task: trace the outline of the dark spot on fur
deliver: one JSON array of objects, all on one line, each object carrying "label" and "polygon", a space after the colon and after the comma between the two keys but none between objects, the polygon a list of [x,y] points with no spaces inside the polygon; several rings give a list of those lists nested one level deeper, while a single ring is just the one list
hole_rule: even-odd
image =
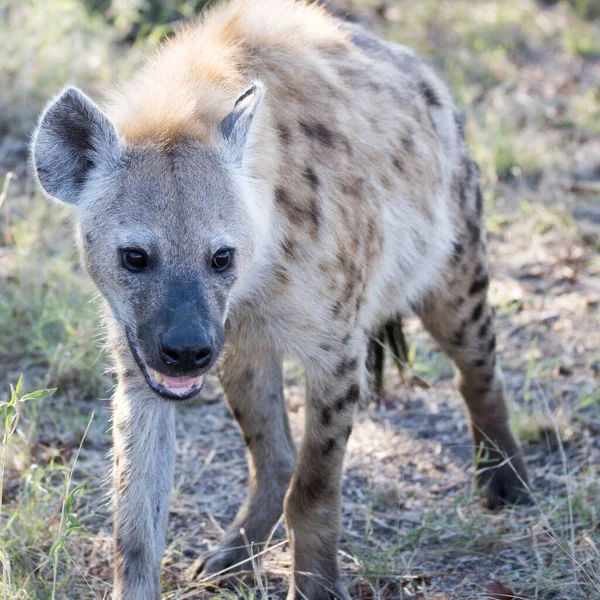
[{"label": "dark spot on fur", "polygon": [[490,353],[494,351],[496,347],[496,339],[495,335],[493,335],[488,344],[487,349]]},{"label": "dark spot on fur", "polygon": [[289,205],[290,201],[289,195],[285,189],[280,187],[276,187],[275,192],[275,200],[279,205],[284,206]]},{"label": "dark spot on fur", "polygon": [[474,281],[469,289],[469,295],[475,295],[487,289],[489,285],[489,279],[487,275],[486,275],[481,278]]},{"label": "dark spot on fur", "polygon": [[464,248],[460,241],[456,240],[453,244],[453,259],[456,261],[460,260],[460,259],[464,252]]},{"label": "dark spot on fur", "polygon": [[357,313],[359,312],[362,305],[363,297],[359,295],[360,296],[357,296],[355,304],[355,309]]},{"label": "dark spot on fur", "polygon": [[240,421],[242,417],[242,413],[240,409],[239,408],[235,408],[233,411],[233,414],[236,420],[239,421]]},{"label": "dark spot on fur", "polygon": [[330,344],[324,343],[320,343],[319,345],[320,349],[321,349],[326,352],[330,352],[332,350],[332,346]]},{"label": "dark spot on fur", "polygon": [[314,137],[325,146],[332,147],[333,145],[333,136],[330,130],[320,123],[307,123],[300,120],[299,124],[304,133],[308,137]]},{"label": "dark spot on fur", "polygon": [[286,214],[290,222],[298,225],[308,222],[311,228],[311,235],[316,238],[320,224],[321,210],[316,197],[312,198],[308,207],[299,205],[293,202],[288,192],[282,187],[275,188],[275,201],[283,210]]},{"label": "dark spot on fur", "polygon": [[284,252],[285,256],[288,260],[293,260],[295,257],[295,245],[293,241],[286,237],[281,243],[282,248]]},{"label": "dark spot on fur", "polygon": [[473,366],[476,367],[481,367],[485,366],[486,362],[484,359],[478,359],[474,361],[473,362]]},{"label": "dark spot on fur", "polygon": [[90,232],[86,233],[85,238],[87,243],[90,244],[92,243],[93,239],[93,238]]},{"label": "dark spot on fur", "polygon": [[485,322],[481,325],[478,331],[478,337],[481,339],[485,338],[491,325],[491,317],[488,317]]},{"label": "dark spot on fur", "polygon": [[291,142],[291,133],[289,128],[283,123],[278,123],[277,127],[279,138],[281,142],[287,145]]},{"label": "dark spot on fur", "polygon": [[321,422],[323,426],[328,427],[331,423],[331,410],[327,407],[322,410],[321,417]]},{"label": "dark spot on fur", "polygon": [[463,321],[460,326],[458,330],[454,333],[450,341],[453,345],[458,346],[462,346],[464,343],[465,331],[467,323]]},{"label": "dark spot on fur", "polygon": [[419,88],[421,93],[425,99],[428,106],[441,107],[440,101],[432,87],[425,81],[421,81]]},{"label": "dark spot on fur", "polygon": [[471,320],[474,322],[478,321],[481,317],[482,316],[484,303],[482,302],[478,303],[473,310],[471,317]]},{"label": "dark spot on fur", "polygon": [[393,156],[392,159],[393,164],[396,169],[402,174],[406,173],[405,172],[404,166],[402,164],[399,159],[395,156]]},{"label": "dark spot on fur", "polygon": [[258,432],[255,437],[255,441],[258,442],[262,441],[264,439],[264,435],[262,432]]},{"label": "dark spot on fur", "polygon": [[401,143],[404,149],[407,153],[411,153],[414,149],[414,140],[411,134],[405,134],[401,139]]},{"label": "dark spot on fur", "polygon": [[342,411],[346,406],[348,404],[353,404],[359,401],[360,393],[360,389],[357,384],[353,384],[344,395],[340,397],[335,401],[334,406],[335,410],[338,412]]},{"label": "dark spot on fur", "polygon": [[310,167],[308,167],[305,171],[304,175],[314,188],[316,188],[319,184],[319,179],[314,170]]},{"label": "dark spot on fur", "polygon": [[471,157],[467,155],[463,157],[463,166],[465,173],[465,179],[467,183],[471,182],[474,172],[474,161],[470,158]]},{"label": "dark spot on fur", "polygon": [[251,436],[244,436],[244,441],[246,446],[249,447],[251,443],[252,439]]},{"label": "dark spot on fur", "polygon": [[358,363],[358,358],[353,358],[348,360],[344,359],[339,363],[336,369],[336,375],[339,377],[344,377],[350,372],[354,371]]},{"label": "dark spot on fur", "polygon": [[311,469],[309,473],[305,474],[303,477],[299,477],[297,483],[297,490],[294,495],[300,499],[304,505],[312,505],[326,494],[328,490],[328,480],[326,472],[322,469]]},{"label": "dark spot on fur", "polygon": [[277,269],[276,268],[275,275],[279,282],[283,285],[287,285],[290,283],[290,279],[286,271],[283,267],[281,267]]},{"label": "dark spot on fur", "polygon": [[483,209],[483,197],[481,189],[482,188],[478,185],[476,189],[476,210],[477,216],[481,216]]},{"label": "dark spot on fur", "polygon": [[318,236],[319,229],[321,217],[322,217],[321,210],[317,197],[312,197],[310,205],[310,217],[312,226],[311,231],[312,237],[316,239]]},{"label": "dark spot on fur", "polygon": [[360,394],[360,389],[358,385],[357,384],[353,384],[349,389],[346,398],[349,403],[354,403],[358,402]]},{"label": "dark spot on fur", "polygon": [[334,304],[332,308],[332,314],[334,317],[338,317],[341,312],[342,308],[342,305],[339,301],[335,303]]},{"label": "dark spot on fur", "polygon": [[467,227],[469,231],[471,237],[471,241],[472,245],[477,245],[480,240],[480,234],[481,236],[480,227],[474,221],[468,220],[467,223]]},{"label": "dark spot on fur", "polygon": [[326,456],[330,454],[335,449],[336,445],[336,440],[333,438],[329,438],[325,444],[323,452]]}]

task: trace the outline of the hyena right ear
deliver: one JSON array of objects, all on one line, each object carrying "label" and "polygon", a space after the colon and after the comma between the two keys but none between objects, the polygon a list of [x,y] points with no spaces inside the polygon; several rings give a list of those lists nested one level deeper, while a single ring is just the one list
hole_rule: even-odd
[{"label": "hyena right ear", "polygon": [[241,165],[244,152],[247,144],[250,131],[253,120],[264,94],[264,87],[262,83],[255,82],[240,95],[236,101],[232,110],[223,120],[220,125],[220,131],[225,147],[227,153],[234,163]]},{"label": "hyena right ear", "polygon": [[81,201],[83,188],[92,170],[99,165],[118,161],[120,154],[120,147],[116,131],[102,111],[82,92],[76,88],[69,87],[50,103],[42,114],[34,136],[32,156],[36,175],[45,192],[51,196],[68,203],[77,204]]}]

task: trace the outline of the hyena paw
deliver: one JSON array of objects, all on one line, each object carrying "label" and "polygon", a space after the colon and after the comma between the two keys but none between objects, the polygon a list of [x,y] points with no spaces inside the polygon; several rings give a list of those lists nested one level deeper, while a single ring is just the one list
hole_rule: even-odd
[{"label": "hyena paw", "polygon": [[253,561],[249,560],[249,554],[247,549],[243,546],[239,547],[220,547],[202,556],[195,561],[189,572],[189,579],[193,580],[211,576],[215,576],[215,580],[226,577],[233,573],[250,572],[253,570],[253,563],[257,564],[258,558]]},{"label": "hyena paw", "polygon": [[480,460],[477,467],[480,471],[477,476],[477,483],[482,490],[484,505],[489,509],[495,509],[503,506],[519,504],[526,505],[532,505],[533,499],[529,487],[527,474],[523,459],[520,454],[514,455],[509,462],[504,457],[493,451],[485,462]]}]

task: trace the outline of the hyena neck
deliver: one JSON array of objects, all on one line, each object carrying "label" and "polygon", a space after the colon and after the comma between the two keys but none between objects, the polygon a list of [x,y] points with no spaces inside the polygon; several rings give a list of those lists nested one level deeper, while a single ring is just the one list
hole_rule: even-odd
[{"label": "hyena neck", "polygon": [[241,191],[241,197],[245,203],[251,229],[254,247],[253,258],[243,280],[235,293],[235,299],[241,301],[264,293],[272,269],[273,257],[278,255],[283,233],[276,209],[275,192],[275,184],[285,166],[282,162],[278,146],[278,138],[267,96],[263,101],[260,110],[255,119],[242,167],[238,172],[238,180]]}]

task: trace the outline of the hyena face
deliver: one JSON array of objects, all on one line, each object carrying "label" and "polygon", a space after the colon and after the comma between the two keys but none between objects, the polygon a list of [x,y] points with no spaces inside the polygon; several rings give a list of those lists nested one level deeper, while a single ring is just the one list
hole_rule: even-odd
[{"label": "hyena face", "polygon": [[49,195],[78,206],[78,243],[87,269],[103,296],[149,385],[158,393],[171,399],[187,399],[200,392],[206,371],[215,363],[224,346],[224,328],[229,302],[253,258],[255,247],[248,197],[241,172],[242,156],[261,90],[255,86],[243,95],[215,133],[214,147],[189,140],[168,148],[124,146],[106,116],[86,97],[75,89],[66,90],[43,114],[35,140],[34,161],[39,181]]}]

